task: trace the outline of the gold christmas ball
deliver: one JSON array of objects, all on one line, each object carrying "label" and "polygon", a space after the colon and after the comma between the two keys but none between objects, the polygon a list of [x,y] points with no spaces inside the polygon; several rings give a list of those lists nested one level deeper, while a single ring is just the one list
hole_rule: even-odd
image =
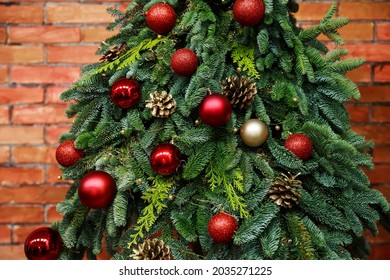
[{"label": "gold christmas ball", "polygon": [[240,135],[244,143],[248,146],[253,147],[257,147],[261,145],[266,142],[269,134],[268,128],[266,124],[260,120],[258,119],[248,119],[243,125],[240,130]]}]

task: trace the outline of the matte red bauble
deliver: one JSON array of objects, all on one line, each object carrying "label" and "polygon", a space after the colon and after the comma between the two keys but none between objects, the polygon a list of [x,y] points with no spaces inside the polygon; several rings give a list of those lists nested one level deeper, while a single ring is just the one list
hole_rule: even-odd
[{"label": "matte red bauble", "polygon": [[310,139],[305,135],[303,134],[292,134],[292,135],[288,137],[284,144],[284,147],[289,150],[302,160],[306,160],[310,158],[312,154],[312,143]]},{"label": "matte red bauble", "polygon": [[216,127],[217,126],[222,126],[226,124],[230,118],[232,111],[232,106],[229,100],[226,96],[219,94],[212,94],[205,97],[201,103],[199,109],[199,115],[201,119],[205,124]]},{"label": "matte red bauble", "polygon": [[224,212],[220,212],[211,218],[208,224],[208,231],[210,236],[214,242],[219,243],[228,243],[232,242],[235,233],[238,227],[238,222],[233,216],[229,214]]},{"label": "matte red bauble", "polygon": [[76,148],[75,148],[74,144],[74,140],[67,140],[65,141],[64,141],[57,147],[55,155],[57,161],[61,166],[65,167],[69,167],[75,164],[78,160],[84,156],[84,152],[83,151]]},{"label": "matte red bauble", "polygon": [[134,80],[125,78],[121,78],[114,82],[111,88],[111,92],[110,97],[113,103],[117,106],[126,109],[132,107],[140,100],[141,96],[141,92],[139,84]]},{"label": "matte red bauble", "polygon": [[181,163],[182,155],[178,148],[172,144],[168,143],[166,144],[162,144],[156,147],[152,152],[150,156],[150,162],[151,166],[158,174],[166,176],[171,175],[176,172],[177,168],[179,167]]},{"label": "matte red bauble", "polygon": [[163,35],[169,33],[174,27],[176,23],[176,13],[174,9],[170,5],[163,3],[159,3],[152,6],[146,13],[146,23],[150,29],[158,34]]},{"label": "matte red bauble", "polygon": [[265,11],[265,6],[263,0],[237,0],[233,6],[233,15],[235,20],[243,26],[248,26],[252,27],[256,25],[263,19]]},{"label": "matte red bauble", "polygon": [[95,209],[100,208],[104,208],[111,204],[115,196],[116,192],[116,183],[112,176],[106,172],[102,171],[93,171],[86,174],[80,181],[78,188],[78,193],[80,201],[87,207]]},{"label": "matte red bauble", "polygon": [[56,260],[60,255],[62,251],[63,246],[63,242],[58,231],[49,227],[40,227],[31,232],[26,239],[24,244],[24,248],[25,256],[30,260]]},{"label": "matte red bauble", "polygon": [[177,75],[186,76],[191,76],[196,70],[198,66],[199,61],[197,56],[193,50],[187,48],[183,48],[175,51],[171,58],[170,63],[173,70]]}]

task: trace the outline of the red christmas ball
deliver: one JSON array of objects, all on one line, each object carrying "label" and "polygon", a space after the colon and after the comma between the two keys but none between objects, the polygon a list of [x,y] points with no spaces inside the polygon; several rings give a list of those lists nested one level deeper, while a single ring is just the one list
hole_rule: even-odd
[{"label": "red christmas ball", "polygon": [[181,163],[182,155],[178,148],[172,144],[168,143],[166,144],[162,144],[156,147],[151,153],[150,158],[150,162],[152,169],[156,171],[158,174],[166,176],[171,175],[176,172],[177,168],[179,167]]},{"label": "red christmas ball", "polygon": [[141,92],[139,84],[134,80],[125,78],[121,78],[114,82],[111,88],[111,92],[110,97],[113,103],[117,106],[126,109],[132,107],[140,100],[141,96]]},{"label": "red christmas ball", "polygon": [[184,76],[191,76],[196,70],[198,66],[199,61],[197,56],[194,51],[191,50],[187,48],[183,48],[175,51],[171,58],[170,63],[173,70],[177,75]]},{"label": "red christmas ball", "polygon": [[228,243],[232,242],[235,233],[238,227],[238,222],[233,216],[229,214],[224,212],[220,212],[211,218],[208,224],[208,231],[211,238],[217,243]]},{"label": "red christmas ball", "polygon": [[65,167],[69,167],[75,164],[78,160],[84,156],[84,152],[83,151],[76,148],[75,148],[74,144],[74,140],[67,140],[65,141],[64,141],[57,147],[55,155],[57,161],[61,166]]},{"label": "red christmas ball", "polygon": [[163,3],[159,3],[152,6],[146,13],[146,23],[150,29],[158,34],[163,35],[169,33],[174,27],[176,23],[176,13],[174,9],[170,5]]},{"label": "red christmas ball", "polygon": [[292,134],[292,135],[288,137],[284,144],[284,147],[289,150],[302,160],[306,160],[310,158],[312,154],[312,143],[310,139],[305,135],[303,134]]},{"label": "red christmas ball", "polygon": [[30,260],[56,260],[60,255],[62,251],[63,246],[63,242],[58,231],[49,227],[42,227],[36,229],[30,233],[26,239],[24,244],[24,248],[25,256]]},{"label": "red christmas ball", "polygon": [[232,112],[232,108],[231,104],[229,100],[226,96],[219,94],[212,94],[205,97],[201,103],[199,109],[199,115],[202,121],[207,124],[214,127],[221,126],[226,124],[230,118]]},{"label": "red christmas ball", "polygon": [[233,15],[235,20],[243,26],[248,26],[252,27],[256,25],[263,19],[265,11],[265,6],[263,0],[237,0],[233,6]]},{"label": "red christmas ball", "polygon": [[80,201],[87,207],[95,209],[100,208],[104,208],[112,203],[116,193],[116,183],[111,175],[104,171],[93,171],[86,174],[80,181],[78,188],[78,193]]}]

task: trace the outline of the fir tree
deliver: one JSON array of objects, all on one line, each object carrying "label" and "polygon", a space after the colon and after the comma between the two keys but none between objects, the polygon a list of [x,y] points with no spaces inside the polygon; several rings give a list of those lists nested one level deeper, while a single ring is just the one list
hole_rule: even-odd
[{"label": "fir tree", "polygon": [[[75,119],[70,131],[62,135],[58,142],[73,140],[76,150],[83,150],[83,156],[72,166],[62,167],[62,177],[73,182],[64,200],[57,207],[64,219],[54,225],[65,243],[60,259],[95,258],[104,248],[115,259],[154,258],[191,259],[343,259],[366,258],[368,252],[363,233],[366,229],[377,235],[377,222],[390,229],[390,205],[383,195],[370,187],[370,183],[362,168],[374,168],[369,152],[373,144],[351,130],[349,116],[342,102],[359,98],[358,87],[344,76],[347,72],[362,65],[365,60],[343,57],[348,53],[337,30],[349,21],[345,18],[334,18],[336,6],[332,6],[319,24],[304,30],[297,27],[293,14],[299,7],[293,0],[252,0],[260,7],[253,16],[260,22],[252,24],[240,22],[240,10],[235,1],[167,0],[163,2],[172,9],[153,15],[148,11],[163,1],[151,0],[133,0],[125,12],[109,9],[116,20],[107,28],[118,32],[103,43],[97,52],[103,57],[99,63],[84,66],[82,77],[68,90],[62,93],[61,99],[69,104],[67,116]],[[115,192],[111,199],[105,196],[102,207],[91,207],[90,201],[98,198],[88,191],[86,175],[96,171],[103,171],[114,179]],[[223,109],[207,109],[202,107],[210,95],[223,105]],[[323,33],[339,46],[331,51],[316,38]],[[191,56],[175,63],[170,60],[178,49],[187,49]],[[210,222],[214,216],[220,214],[222,226]],[[117,82],[123,82],[130,96],[124,96],[123,85]],[[80,192],[81,185],[87,188],[87,194]],[[167,158],[159,159],[162,153],[169,154]],[[155,148],[162,148],[159,155]],[[248,120],[255,120],[246,126]]]}]

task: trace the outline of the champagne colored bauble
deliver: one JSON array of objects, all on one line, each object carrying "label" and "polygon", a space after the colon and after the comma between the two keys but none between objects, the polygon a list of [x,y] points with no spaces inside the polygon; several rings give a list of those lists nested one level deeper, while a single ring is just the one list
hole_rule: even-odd
[{"label": "champagne colored bauble", "polygon": [[78,160],[84,156],[84,152],[83,151],[76,148],[75,148],[74,144],[74,140],[67,140],[65,141],[64,141],[57,147],[55,155],[57,161],[61,166],[65,167],[69,167],[74,165]]},{"label": "champagne colored bauble", "polygon": [[63,246],[63,242],[61,237],[59,233],[55,229],[48,227],[40,227],[31,232],[26,239],[24,245],[24,250],[26,258],[30,260],[54,260],[58,259],[62,251]]},{"label": "champagne colored bauble", "polygon": [[116,183],[111,175],[104,171],[93,171],[86,174],[80,181],[78,188],[78,193],[80,201],[86,206],[93,209],[104,208],[111,204],[115,196],[116,192]]},{"label": "champagne colored bauble", "polygon": [[146,13],[146,22],[149,28],[157,34],[164,35],[170,32],[174,27],[176,23],[176,13],[174,9],[170,5],[163,3],[159,3],[152,6]]},{"label": "champagne colored bauble", "polygon": [[229,121],[232,111],[232,106],[229,99],[225,96],[220,94],[212,94],[206,96],[201,103],[199,107],[199,114],[200,118],[205,124],[216,127],[225,125]]},{"label": "champagne colored bauble", "polygon": [[312,154],[312,143],[311,141],[306,135],[302,134],[291,134],[287,139],[284,144],[284,147],[289,150],[302,160],[304,161],[310,158]]},{"label": "champagne colored bauble", "polygon": [[233,216],[229,214],[224,212],[220,212],[211,218],[208,224],[208,232],[210,236],[214,242],[224,244],[232,242],[234,234],[238,228],[238,222]]},{"label": "champagne colored bauble", "polygon": [[255,26],[263,19],[265,11],[265,6],[263,0],[236,0],[233,6],[233,15],[235,20],[243,26],[248,26],[252,27]]},{"label": "champagne colored bauble", "polygon": [[169,143],[165,143],[167,144],[162,144],[156,147],[152,152],[150,156],[150,162],[152,169],[156,171],[159,175],[168,176],[174,174],[177,170],[181,164],[182,155],[178,148],[174,145]]},{"label": "champagne colored bauble", "polygon": [[141,90],[139,84],[134,79],[121,78],[114,82],[111,88],[111,92],[110,97],[113,103],[120,108],[127,109],[137,104],[141,97]]},{"label": "champagne colored bauble", "polygon": [[261,145],[267,141],[269,134],[268,128],[266,124],[260,120],[258,119],[248,119],[243,125],[240,130],[240,135],[242,140],[245,145],[252,147],[257,147]]},{"label": "champagne colored bauble", "polygon": [[196,70],[198,66],[199,61],[197,56],[193,50],[187,48],[183,48],[175,51],[171,58],[170,63],[173,70],[177,75],[184,76],[190,76],[195,73]]}]

